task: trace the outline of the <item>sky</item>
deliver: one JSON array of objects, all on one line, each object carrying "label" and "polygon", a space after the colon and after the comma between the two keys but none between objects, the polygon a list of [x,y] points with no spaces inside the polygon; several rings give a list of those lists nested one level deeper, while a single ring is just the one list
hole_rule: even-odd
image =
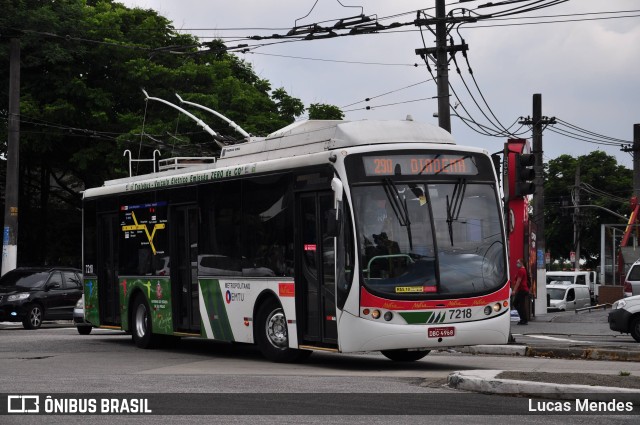
[{"label": "sky", "polygon": [[[478,90],[463,58],[457,55],[462,75],[450,64],[450,83],[460,99],[452,96],[453,114],[470,117],[483,125],[492,126],[485,116],[529,140],[531,132],[517,124],[519,117],[532,115],[533,94],[542,94],[542,115],[559,119],[563,122],[547,128],[543,134],[544,162],[564,154],[580,157],[598,149],[616,157],[619,164],[633,168],[631,153],[621,151],[621,144],[633,142],[633,125],[640,123],[640,0],[570,0],[548,8],[517,15],[518,19],[485,21],[465,26],[451,33],[457,45],[463,37],[469,47],[468,58]],[[273,88],[283,87],[289,94],[302,100],[307,107],[314,102],[341,106],[347,120],[374,119],[404,119],[410,114],[414,120],[438,125],[436,86],[423,62],[414,50],[425,46],[416,26],[405,26],[392,32],[309,41],[266,45],[238,56],[250,63],[260,78],[269,80]],[[197,35],[203,42],[215,37],[285,34],[291,27],[360,15],[377,15],[380,23],[413,22],[418,8],[435,15],[435,0],[236,0],[232,2],[197,0],[118,0],[127,6],[153,9],[173,22],[174,28]],[[492,153],[502,150],[506,137],[491,137],[472,130],[458,117],[451,116],[452,133],[458,144],[481,147]],[[447,0],[447,11],[462,7],[474,9],[488,1]],[[602,143],[602,136],[592,136],[599,141],[575,140],[589,135],[586,131],[609,138],[616,146]],[[476,9],[477,13],[492,13],[520,4]],[[435,46],[434,36],[425,29],[424,40],[427,47]],[[250,41],[254,44],[267,44],[278,40]],[[579,135],[568,137],[557,133],[568,131]],[[225,38],[228,48],[239,43]],[[571,22],[540,23],[561,20]]]}]

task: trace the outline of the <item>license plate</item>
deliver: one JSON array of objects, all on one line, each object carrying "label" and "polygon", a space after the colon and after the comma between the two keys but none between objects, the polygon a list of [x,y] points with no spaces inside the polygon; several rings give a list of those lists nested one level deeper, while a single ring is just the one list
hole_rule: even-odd
[{"label": "license plate", "polygon": [[435,328],[428,328],[428,338],[429,338],[451,337],[455,336],[455,327],[439,327]]}]

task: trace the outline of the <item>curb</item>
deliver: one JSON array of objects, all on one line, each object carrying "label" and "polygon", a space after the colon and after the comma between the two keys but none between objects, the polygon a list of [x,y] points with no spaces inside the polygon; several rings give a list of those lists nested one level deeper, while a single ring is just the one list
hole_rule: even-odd
[{"label": "curb", "polygon": [[617,349],[595,348],[570,348],[548,347],[542,347],[536,348],[527,346],[526,355],[532,357],[540,357],[561,358],[594,360],[617,361],[631,361],[636,362],[640,361],[640,352]]},{"label": "curb", "polygon": [[488,394],[496,394],[543,397],[553,399],[575,399],[577,394],[589,394],[589,399],[595,401],[611,401],[611,394],[615,392],[617,400],[624,400],[637,401],[640,390],[614,387],[580,385],[533,382],[517,380],[495,379],[503,370],[471,370],[450,373],[447,380],[449,388]]},{"label": "curb", "polygon": [[534,347],[523,345],[477,345],[479,346],[458,347],[455,351],[467,354],[509,355],[514,356],[539,357],[594,360],[615,361],[625,361],[640,362],[640,351],[632,351],[620,349],[615,349],[584,347]]},{"label": "curb", "polygon": [[500,355],[523,356],[527,356],[527,351],[528,347],[523,345],[478,345],[472,346],[458,347],[454,350],[466,354],[481,354]]}]

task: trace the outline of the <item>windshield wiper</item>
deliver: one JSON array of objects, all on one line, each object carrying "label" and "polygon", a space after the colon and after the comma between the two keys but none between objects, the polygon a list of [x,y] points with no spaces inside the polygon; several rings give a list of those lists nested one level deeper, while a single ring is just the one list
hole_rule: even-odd
[{"label": "windshield wiper", "polygon": [[413,249],[412,245],[411,224],[409,217],[408,210],[405,198],[403,203],[400,199],[400,194],[393,181],[389,178],[385,178],[383,181],[385,193],[401,226],[406,227],[407,231],[410,249]]},{"label": "windshield wiper", "polygon": [[452,198],[451,203],[447,194],[446,198],[447,222],[451,245],[452,246],[454,245],[453,241],[453,237],[452,222],[458,220],[464,198],[465,193],[467,185],[466,179],[459,179],[456,183],[452,194]]}]

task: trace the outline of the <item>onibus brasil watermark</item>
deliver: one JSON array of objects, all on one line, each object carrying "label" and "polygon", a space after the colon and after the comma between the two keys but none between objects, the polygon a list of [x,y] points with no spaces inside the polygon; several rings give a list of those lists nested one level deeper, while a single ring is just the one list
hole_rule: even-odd
[{"label": "onibus brasil watermark", "polygon": [[145,398],[111,397],[60,397],[48,395],[47,396],[35,395],[7,395],[7,413],[12,414],[125,414],[150,414],[154,412],[149,408],[149,400]]}]

